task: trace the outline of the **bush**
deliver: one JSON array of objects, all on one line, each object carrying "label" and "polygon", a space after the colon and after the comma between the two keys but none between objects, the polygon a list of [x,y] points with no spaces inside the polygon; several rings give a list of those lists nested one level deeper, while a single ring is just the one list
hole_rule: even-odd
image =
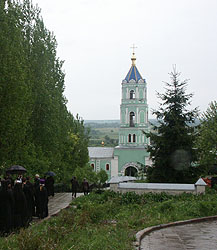
[{"label": "bush", "polygon": [[162,202],[173,198],[174,196],[164,193],[147,193],[143,195],[143,199],[147,202]]},{"label": "bush", "polygon": [[121,204],[130,204],[132,203],[141,204],[142,200],[142,196],[139,195],[134,192],[128,192],[123,194],[122,193],[121,200]]}]

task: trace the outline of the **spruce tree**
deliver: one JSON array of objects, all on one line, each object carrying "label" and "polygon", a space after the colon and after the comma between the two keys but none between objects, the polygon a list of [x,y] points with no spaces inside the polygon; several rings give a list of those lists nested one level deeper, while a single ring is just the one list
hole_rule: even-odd
[{"label": "spruce tree", "polygon": [[147,148],[153,162],[153,167],[148,169],[147,176],[148,180],[152,182],[164,182],[177,183],[191,182],[193,177],[197,178],[195,168],[192,167],[192,163],[195,159],[193,147],[194,136],[193,129],[194,122],[198,112],[197,108],[189,111],[187,110],[187,106],[191,104],[191,99],[194,94],[186,94],[187,80],[181,81],[180,78],[180,73],[176,71],[175,66],[170,74],[171,82],[166,84],[165,93],[163,94],[157,93],[158,98],[160,98],[162,102],[160,104],[159,110],[154,110],[153,112],[156,116],[159,125],[154,126],[154,132],[150,132],[147,137],[150,137],[151,145]]}]

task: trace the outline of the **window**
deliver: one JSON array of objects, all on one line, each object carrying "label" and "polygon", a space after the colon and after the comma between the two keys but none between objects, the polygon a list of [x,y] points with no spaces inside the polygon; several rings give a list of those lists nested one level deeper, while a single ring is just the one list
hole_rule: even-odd
[{"label": "window", "polygon": [[133,142],[136,142],[136,136],[137,135],[133,134]]},{"label": "window", "polygon": [[134,90],[131,90],[130,93],[130,99],[135,99],[135,94]]},{"label": "window", "polygon": [[107,162],[106,166],[106,170],[109,171],[110,170],[110,166]]},{"label": "window", "polygon": [[92,162],[91,166],[93,169],[94,171],[94,164]]},{"label": "window", "polygon": [[128,137],[128,142],[131,142],[131,134],[129,134]]},{"label": "window", "polygon": [[135,113],[134,112],[130,112],[130,127],[134,127],[135,125]]}]

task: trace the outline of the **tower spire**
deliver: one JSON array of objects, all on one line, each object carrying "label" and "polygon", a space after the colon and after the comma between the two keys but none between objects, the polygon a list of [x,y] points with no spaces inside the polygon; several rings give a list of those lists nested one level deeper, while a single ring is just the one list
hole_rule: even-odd
[{"label": "tower spire", "polygon": [[132,54],[131,61],[132,59],[132,66],[135,66],[136,65],[135,62],[136,61],[135,50],[137,48],[133,43],[133,46],[131,47],[133,51]]}]

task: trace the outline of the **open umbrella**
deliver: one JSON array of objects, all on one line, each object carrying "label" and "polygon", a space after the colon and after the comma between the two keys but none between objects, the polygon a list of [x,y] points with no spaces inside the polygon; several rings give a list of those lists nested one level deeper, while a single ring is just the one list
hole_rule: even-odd
[{"label": "open umbrella", "polygon": [[6,173],[11,174],[23,174],[27,172],[27,170],[23,167],[18,165],[15,165],[11,166],[8,170],[7,168]]},{"label": "open umbrella", "polygon": [[51,176],[55,176],[56,174],[52,171],[47,171],[49,172],[45,173],[45,175]]}]

